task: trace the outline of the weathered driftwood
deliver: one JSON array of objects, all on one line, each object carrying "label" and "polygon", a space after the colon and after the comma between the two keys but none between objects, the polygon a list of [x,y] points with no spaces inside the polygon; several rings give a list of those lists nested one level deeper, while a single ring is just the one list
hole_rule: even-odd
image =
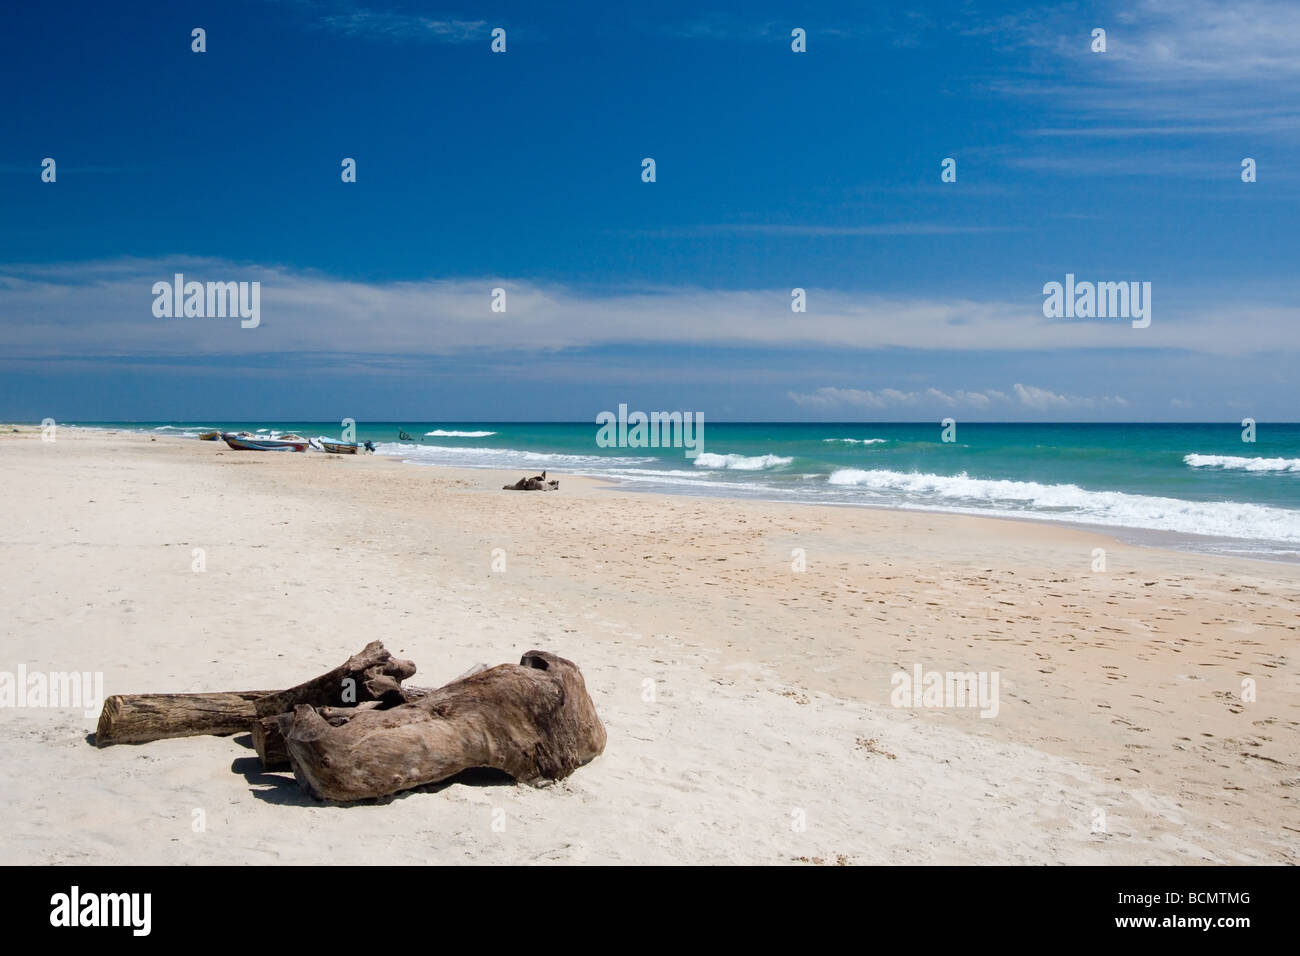
[{"label": "weathered driftwood", "polygon": [[[282,770],[291,768],[281,724],[283,718],[292,718],[292,713],[258,718],[252,725],[251,730],[254,747],[266,770]],[[336,725],[357,710],[378,708],[387,704],[380,701],[368,701],[353,707],[319,707],[319,711],[326,720]],[[434,688],[406,685],[401,688],[406,703],[434,692]],[[481,664],[467,672],[464,676],[486,669],[486,665]]]},{"label": "weathered driftwood", "polygon": [[545,470],[540,475],[531,477],[524,477],[515,483],[504,485],[502,490],[539,490],[543,491],[558,490],[559,479],[547,480]]},{"label": "weathered driftwood", "polygon": [[251,730],[258,718],[281,713],[303,703],[325,706],[372,700],[404,701],[399,682],[415,673],[415,664],[394,658],[377,640],[326,674],[288,690],[182,694],[116,695],[105,700],[94,739],[98,747],[198,735],[227,735]]},{"label": "weathered driftwood", "polygon": [[400,682],[416,673],[415,663],[394,658],[379,641],[374,641],[339,666],[321,676],[290,689],[258,698],[255,706],[259,717],[273,716],[293,710],[299,704],[318,706],[343,706],[375,700],[397,703],[405,701]]},{"label": "weathered driftwood", "polygon": [[255,700],[273,692],[265,691],[242,691],[214,693],[115,695],[106,699],[102,708],[95,737],[96,746],[102,747],[114,744],[142,743],[162,739],[205,734],[226,735],[244,731],[256,716]]},{"label": "weathered driftwood", "polygon": [[286,768],[289,764],[287,750],[284,745],[283,735],[278,729],[278,715],[255,719],[251,727],[251,732],[254,748],[265,770],[274,770]]},{"label": "weathered driftwood", "polygon": [[[265,770],[281,770],[291,768],[281,723],[291,723],[292,713],[259,718],[252,726],[252,736],[255,750],[261,760]],[[359,709],[372,709],[382,706],[384,702],[371,701],[360,704],[355,708],[343,707],[319,707],[318,712],[331,724],[338,725]],[[406,685],[401,688],[406,703],[435,692],[435,688]],[[478,663],[455,679],[461,680],[487,669],[487,664]]]},{"label": "weathered driftwood", "polygon": [[386,709],[355,710],[326,718],[315,708],[304,703],[279,719],[293,771],[301,784],[321,798],[346,801],[377,797],[442,780],[470,768],[494,768],[528,783],[564,778],[603,751],[607,737],[576,665],[550,653],[534,650],[524,654],[519,665],[505,664],[465,677],[405,704]]},{"label": "weathered driftwood", "polygon": [[[279,714],[255,719],[251,726],[251,731],[254,747],[262,763],[265,770],[289,769],[290,765],[288,753],[279,724],[281,716],[292,716]],[[321,707],[317,710],[328,721],[335,723],[341,715],[354,713],[358,710],[378,708],[380,701],[368,701],[353,707]],[[406,693],[427,689],[405,688]]]}]

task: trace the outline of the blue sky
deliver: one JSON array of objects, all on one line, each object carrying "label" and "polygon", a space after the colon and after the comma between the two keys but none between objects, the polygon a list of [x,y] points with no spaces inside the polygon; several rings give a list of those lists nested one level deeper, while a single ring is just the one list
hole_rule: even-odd
[{"label": "blue sky", "polygon": [[[10,69],[0,134],[0,416],[16,419],[587,419],[618,404],[703,411],[711,420],[1240,420],[1295,420],[1300,178],[1300,6],[1286,2],[1009,5],[999,3],[798,5],[662,3],[625,11],[605,4],[223,3],[9,5],[0,24],[0,56]],[[1152,322],[1044,319],[1042,286],[1069,273],[1091,280],[1152,282]],[[154,317],[152,285],[179,272],[199,281],[261,281],[263,323]],[[791,288],[807,289],[808,312],[790,312]],[[342,158],[357,159],[357,183],[340,182]],[[957,159],[957,183],[939,181],[944,157]],[[1241,182],[1242,158],[1257,160],[1258,182]],[[807,30],[807,53],[791,52],[792,28]],[[506,29],[507,52],[490,52],[492,28]],[[1106,53],[1089,50],[1094,27],[1107,29]],[[207,52],[191,52],[192,28],[207,30]],[[41,182],[42,158],[57,160],[57,182]],[[641,182],[642,158],[656,160],[657,182]],[[506,313],[489,309],[494,287],[506,289]]]}]

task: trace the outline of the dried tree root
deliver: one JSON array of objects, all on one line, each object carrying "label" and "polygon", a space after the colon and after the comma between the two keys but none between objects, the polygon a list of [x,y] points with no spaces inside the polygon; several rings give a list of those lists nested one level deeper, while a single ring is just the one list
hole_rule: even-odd
[{"label": "dried tree root", "polygon": [[331,713],[328,719],[314,707],[304,703],[279,719],[292,768],[300,783],[320,798],[347,801],[377,797],[439,781],[471,768],[495,768],[525,783],[562,779],[603,751],[607,737],[578,669],[572,662],[536,649],[525,654],[518,665],[505,664],[467,676],[399,707]]},{"label": "dried tree root", "polygon": [[375,700],[397,703],[405,701],[400,682],[414,674],[417,668],[413,662],[394,658],[379,641],[374,641],[336,668],[314,679],[287,690],[257,698],[256,707],[258,717],[273,716],[293,710],[299,704],[318,706],[342,706]]}]

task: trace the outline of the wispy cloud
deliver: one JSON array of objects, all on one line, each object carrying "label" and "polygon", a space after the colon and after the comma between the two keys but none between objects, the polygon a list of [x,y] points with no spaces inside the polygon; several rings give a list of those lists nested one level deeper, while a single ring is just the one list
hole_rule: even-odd
[{"label": "wispy cloud", "polygon": [[338,32],[353,36],[367,36],[403,40],[421,40],[454,43],[468,43],[483,36],[487,23],[480,20],[434,19],[411,15],[364,10],[347,13],[330,15],[321,18],[322,25]]},{"label": "wispy cloud", "polygon": [[[1026,288],[1019,299],[986,300],[867,295],[832,289],[807,288],[807,312],[793,313],[790,288],[722,290],[693,287],[589,288],[505,277],[366,283],[284,268],[189,258],[0,267],[0,353],[11,357],[92,355],[255,356],[318,353],[340,355],[450,355],[503,350],[542,352],[620,344],[874,350],[903,349],[950,352],[1065,352],[1090,349],[1159,350],[1234,356],[1296,351],[1300,306],[1221,299],[1194,309],[1162,309],[1157,288],[1151,327],[1135,331],[1128,320],[1045,320],[1040,288]],[[170,280],[179,271],[190,281],[260,281],[262,327],[246,330],[230,320],[154,318],[152,284]],[[493,288],[506,289],[506,312],[491,311]]]},{"label": "wispy cloud", "polygon": [[1209,80],[1253,83],[1284,78],[1300,79],[1300,62],[1295,45],[1300,34],[1300,6],[1289,0],[1142,0],[1129,12],[1117,12],[1115,55],[1148,83],[1203,82]]},{"label": "wispy cloud", "polygon": [[[965,33],[985,36],[1024,60],[1018,76],[991,81],[990,90],[1039,99],[1071,118],[1064,125],[1033,131],[1029,135],[1110,138],[1233,135],[1255,140],[1262,135],[1293,141],[1300,136],[1300,68],[1297,41],[1300,36],[1300,6],[1290,0],[1141,0],[1134,4],[1102,4],[1084,13],[1074,6],[1032,11],[965,26]],[[1106,29],[1106,53],[1091,52],[1091,29]]]},{"label": "wispy cloud", "polygon": [[[1075,5],[1027,10],[977,22],[967,21],[959,31],[970,36],[985,36],[1009,50],[1038,50],[1052,56],[1125,69],[1126,78],[1151,86],[1178,83],[1257,81],[1287,77],[1300,78],[1300,61],[1296,56],[1296,38],[1300,33],[1300,7],[1289,0],[1139,0],[1135,3],[1106,3],[1083,12]],[[1107,49],[1103,55],[1091,52],[1091,32],[1095,27],[1107,30]]]},{"label": "wispy cloud", "polygon": [[1247,123],[1243,123],[1236,127],[1203,125],[1137,126],[1074,127],[1066,128],[1042,128],[1029,131],[1027,135],[1036,137],[1117,139],[1130,138],[1179,136],[1189,137],[1215,133],[1256,131],[1257,126]]},{"label": "wispy cloud", "polygon": [[838,22],[827,22],[823,20],[811,20],[800,12],[786,19],[775,20],[729,13],[708,13],[687,21],[669,21],[658,28],[670,35],[686,39],[751,42],[768,40],[789,41],[794,28],[803,28],[810,42],[817,42],[823,39],[859,37],[871,32],[849,19]]},{"label": "wispy cloud", "polygon": [[1099,155],[1090,150],[1074,150],[1064,154],[1051,155],[1031,154],[1007,157],[1005,161],[1009,167],[1033,171],[1074,176],[1123,177],[1152,177],[1212,180],[1234,180],[1241,173],[1237,157],[1217,163],[1201,154],[1166,151],[1123,156]]},{"label": "wispy cloud", "polygon": [[853,409],[879,410],[916,408],[922,406],[945,408],[967,408],[980,412],[1001,409],[1027,409],[1037,411],[1071,411],[1128,406],[1128,401],[1120,396],[1087,397],[1060,394],[1035,386],[1015,383],[1008,392],[997,390],[972,391],[960,390],[945,391],[934,387],[910,391],[889,388],[874,390],[834,387],[824,387],[811,392],[788,392],[788,397],[797,405],[806,409],[832,410]]},{"label": "wispy cloud", "polygon": [[1058,394],[1046,389],[1017,383],[1013,387],[1016,398],[1022,406],[1038,410],[1092,408],[1112,406],[1124,406],[1128,404],[1127,400],[1119,396],[1083,397]]},{"label": "wispy cloud", "polygon": [[712,40],[723,39],[755,41],[778,36],[789,36],[792,26],[772,21],[744,18],[734,15],[710,14],[690,21],[665,24],[662,28],[668,34],[682,38]]},{"label": "wispy cloud", "polygon": [[1011,231],[1010,227],[935,223],[907,223],[903,222],[853,225],[754,223],[707,224],[638,231],[636,235],[665,238],[704,237],[723,235],[789,237],[854,237],[963,235]]},{"label": "wispy cloud", "polygon": [[429,42],[455,44],[468,43],[486,37],[487,21],[449,16],[411,14],[392,10],[377,10],[337,0],[310,3],[305,0],[291,0],[291,5],[299,9],[313,26],[351,37],[406,42]]}]

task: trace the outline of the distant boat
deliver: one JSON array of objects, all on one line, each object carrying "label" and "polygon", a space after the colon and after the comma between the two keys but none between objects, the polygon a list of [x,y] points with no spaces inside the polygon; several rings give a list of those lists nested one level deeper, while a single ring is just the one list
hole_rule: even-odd
[{"label": "distant boat", "polygon": [[218,431],[209,431],[198,434],[199,440],[210,441],[215,441],[222,437],[222,433]]},{"label": "distant boat", "polygon": [[245,432],[240,434],[230,433],[224,433],[220,436],[232,450],[265,451],[281,451],[304,452],[308,449],[308,440],[296,435],[286,435],[276,439],[252,437]]},{"label": "distant boat", "polygon": [[313,440],[314,445],[324,452],[332,454],[358,454],[362,447],[371,452],[375,451],[373,443],[368,441],[362,445],[356,442],[338,442],[323,438]]}]

